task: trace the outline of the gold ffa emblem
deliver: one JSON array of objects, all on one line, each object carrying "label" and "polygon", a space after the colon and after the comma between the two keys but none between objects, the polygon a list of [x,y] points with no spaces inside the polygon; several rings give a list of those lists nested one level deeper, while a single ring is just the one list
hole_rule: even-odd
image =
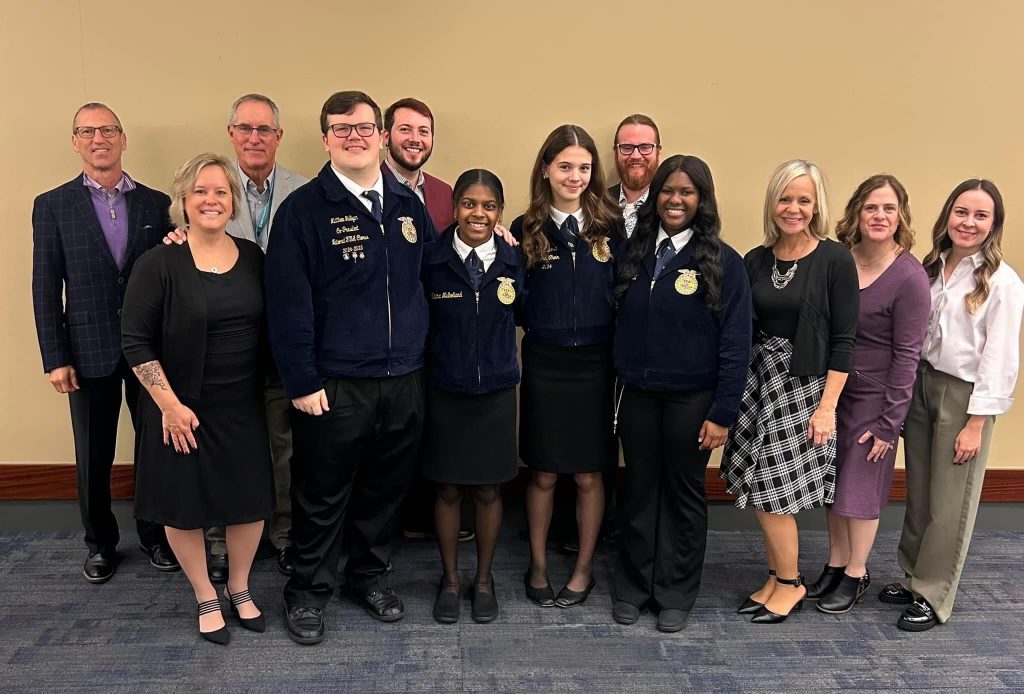
[{"label": "gold ffa emblem", "polygon": [[598,261],[604,263],[608,262],[612,257],[608,239],[607,237],[600,237],[592,246],[592,256]]},{"label": "gold ffa emblem", "polygon": [[505,305],[511,305],[515,300],[516,296],[516,292],[513,286],[515,279],[504,277],[498,277],[499,285],[497,289],[497,296],[500,302]]},{"label": "gold ffa emblem", "polygon": [[406,240],[411,243],[415,243],[417,239],[417,231],[414,225],[411,217],[405,216],[398,218],[402,225],[401,231]]},{"label": "gold ffa emblem", "polygon": [[698,287],[697,275],[699,274],[697,271],[688,269],[679,269],[679,275],[674,284],[675,290],[682,295],[692,295],[697,291]]}]

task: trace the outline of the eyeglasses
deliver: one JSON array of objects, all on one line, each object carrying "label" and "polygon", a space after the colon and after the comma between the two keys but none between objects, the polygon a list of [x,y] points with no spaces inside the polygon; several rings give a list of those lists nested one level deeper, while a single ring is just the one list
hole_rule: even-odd
[{"label": "eyeglasses", "polygon": [[253,131],[256,131],[261,139],[267,139],[279,131],[278,130],[267,125],[262,125],[257,127],[247,124],[232,124],[231,127],[237,132],[246,138],[250,137]]},{"label": "eyeglasses", "polygon": [[99,127],[83,126],[74,128],[73,133],[79,137],[88,140],[93,139],[97,131],[105,138],[112,138],[123,132],[121,127],[114,125],[108,125]]},{"label": "eyeglasses", "polygon": [[366,122],[355,124],[340,123],[327,126],[332,131],[335,136],[341,139],[348,138],[353,129],[359,136],[366,137],[372,136],[377,129],[376,123]]},{"label": "eyeglasses", "polygon": [[649,155],[659,146],[653,143],[631,144],[623,143],[615,145],[618,153],[624,156],[631,156],[635,150],[639,150],[641,155]]}]

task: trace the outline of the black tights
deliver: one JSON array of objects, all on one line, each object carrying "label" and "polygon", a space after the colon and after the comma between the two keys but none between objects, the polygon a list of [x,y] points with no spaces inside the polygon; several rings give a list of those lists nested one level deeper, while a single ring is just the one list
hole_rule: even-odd
[{"label": "black tights", "polygon": [[459,584],[458,569],[458,536],[461,524],[461,505],[464,494],[471,493],[474,504],[476,530],[477,566],[474,582],[476,590],[480,592],[491,592],[490,581],[491,569],[502,518],[503,508],[499,485],[482,485],[464,486],[445,484],[439,484],[434,510],[437,537],[443,567],[445,583],[452,589],[457,589]]}]

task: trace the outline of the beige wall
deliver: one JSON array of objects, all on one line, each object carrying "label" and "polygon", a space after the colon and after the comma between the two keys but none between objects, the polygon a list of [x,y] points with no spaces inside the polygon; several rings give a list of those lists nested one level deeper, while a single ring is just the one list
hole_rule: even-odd
[{"label": "beige wall", "polygon": [[[247,90],[270,94],[282,108],[286,135],[278,155],[283,164],[311,176],[324,162],[317,122],[320,105],[332,90],[365,89],[382,104],[415,94],[432,105],[439,125],[429,171],[450,181],[471,165],[491,168],[503,178],[509,197],[507,221],[523,208],[530,163],[546,133],[562,122],[578,122],[608,147],[617,121],[631,111],[647,112],[661,125],[666,155],[685,151],[707,159],[716,178],[726,240],[742,251],[757,243],[763,190],[772,167],[791,157],[811,157],[823,167],[831,185],[833,213],[839,212],[858,181],[879,170],[895,173],[909,189],[923,256],[933,218],[949,190],[964,177],[983,175],[999,183],[1009,208],[1005,253],[1011,264],[1024,271],[1024,242],[1014,233],[1024,213],[1024,96],[1019,75],[1024,62],[1024,4],[1012,1],[888,0],[613,3],[585,2],[466,2],[318,2],[85,2],[0,0],[0,83],[4,166],[0,170],[0,219],[4,220],[4,252],[0,257],[0,305],[6,329],[0,336],[0,462],[72,461],[73,452],[65,397],[54,393],[41,373],[30,302],[32,198],[72,177],[81,167],[70,146],[70,120],[78,104],[104,100],[117,110],[129,135],[126,167],[138,180],[166,190],[175,164],[204,149],[231,153],[224,126],[230,101]],[[990,466],[1023,468],[1024,406],[1000,420]]]}]

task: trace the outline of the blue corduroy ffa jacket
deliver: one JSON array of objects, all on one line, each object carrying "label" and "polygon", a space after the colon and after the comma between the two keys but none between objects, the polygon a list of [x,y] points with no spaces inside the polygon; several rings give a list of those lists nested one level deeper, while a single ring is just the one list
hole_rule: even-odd
[{"label": "blue corduroy ffa jacket", "polygon": [[285,390],[291,399],[320,391],[326,378],[370,378],[405,375],[422,367],[429,316],[420,278],[423,245],[437,235],[422,203],[412,192],[389,177],[384,177],[383,224],[379,226],[365,206],[343,186],[327,162],[316,178],[294,191],[281,205],[275,217],[266,260],[266,300],[271,344]]},{"label": "blue corduroy ffa jacket", "polygon": [[519,381],[519,368],[517,359],[515,311],[522,293],[524,272],[521,252],[495,235],[496,257],[484,274],[479,292],[475,292],[464,264],[453,246],[454,225],[443,234],[438,242],[427,245],[424,251],[423,282],[430,312],[430,327],[427,346],[428,379],[432,386],[445,391],[468,394],[483,394],[515,386]]},{"label": "blue corduroy ffa jacket", "polygon": [[614,345],[614,364],[620,379],[625,383],[643,390],[693,392],[715,389],[715,397],[707,419],[722,426],[731,426],[735,420],[744,388],[751,350],[752,332],[751,294],[743,260],[733,248],[723,244],[722,255],[723,271],[720,312],[713,312],[708,308],[700,275],[696,275],[696,291],[688,295],[697,265],[692,260],[686,246],[670,261],[661,275],[652,285],[655,264],[653,252],[648,255],[620,302]]}]

